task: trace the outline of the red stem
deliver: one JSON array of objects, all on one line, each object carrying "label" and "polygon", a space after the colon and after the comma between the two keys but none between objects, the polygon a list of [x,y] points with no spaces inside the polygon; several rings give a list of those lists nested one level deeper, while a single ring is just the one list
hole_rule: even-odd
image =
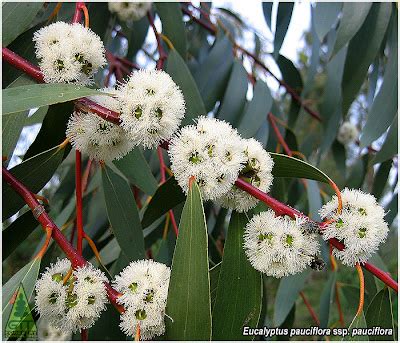
[{"label": "red stem", "polygon": [[147,14],[148,19],[151,26],[155,35],[157,43],[157,47],[159,54],[159,59],[157,62],[156,69],[163,69],[164,63],[167,57],[167,55],[162,45],[161,38],[160,40],[160,35],[157,30],[154,23],[154,19],[150,11]]},{"label": "red stem", "polygon": [[2,55],[3,61],[4,61],[10,64],[16,68],[22,71],[37,81],[42,83],[44,82],[44,78],[42,73],[39,68],[28,61],[22,58],[18,55],[7,48],[2,47]]},{"label": "red stem", "polygon": [[320,324],[320,322],[318,318],[311,305],[307,299],[302,291],[301,290],[300,294],[310,314],[317,326],[321,325]]},{"label": "red stem", "polygon": [[[46,212],[43,212],[37,219],[44,228],[48,227],[52,228],[52,237],[54,240],[60,247],[71,262],[73,268],[81,267],[89,263],[81,256],[78,253],[62,233]],[[2,170],[2,174],[5,182],[11,186],[24,200],[29,207],[33,210],[39,206],[39,203],[29,190],[6,169],[3,166]],[[122,306],[117,303],[117,299],[121,295],[116,291],[107,283],[105,283],[109,300],[120,312],[124,310]]]},{"label": "red stem", "polygon": [[268,119],[271,124],[271,125],[278,140],[278,141],[282,146],[288,156],[292,156],[292,152],[291,150],[285,141],[275,121],[275,119],[272,113],[269,113],[268,115]]},{"label": "red stem", "polygon": [[76,159],[75,172],[76,194],[76,207],[77,229],[77,250],[80,255],[82,255],[82,246],[84,234],[83,224],[82,203],[82,184],[81,161],[81,152],[76,149]]}]

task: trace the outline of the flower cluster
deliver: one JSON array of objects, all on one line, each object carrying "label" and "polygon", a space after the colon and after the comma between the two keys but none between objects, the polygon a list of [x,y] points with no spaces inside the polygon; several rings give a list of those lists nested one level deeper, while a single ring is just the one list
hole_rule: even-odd
[{"label": "flower cluster", "polygon": [[320,209],[320,217],[329,221],[323,232],[323,237],[326,241],[331,238],[336,238],[344,243],[345,249],[341,251],[334,249],[334,255],[342,261],[345,265],[353,266],[357,263],[361,263],[366,262],[371,255],[378,249],[380,243],[384,242],[388,233],[388,226],[384,219],[385,214],[384,210],[377,202],[374,196],[363,192],[359,190],[345,188],[341,193],[343,205],[343,209],[339,215],[337,212],[337,206],[338,200],[336,195]]},{"label": "flower cluster", "polygon": [[185,113],[185,101],[182,92],[172,79],[166,72],[159,70],[141,70],[133,72],[127,82],[119,87],[117,97],[120,104],[121,115],[120,116],[122,128],[126,130],[130,138],[145,148],[153,148],[159,145],[163,141],[168,140],[178,128]]},{"label": "flower cluster", "polygon": [[253,139],[242,139],[234,128],[224,121],[212,118],[200,117],[195,125],[186,126],[170,141],[169,152],[172,170],[178,183],[184,191],[188,193],[188,181],[190,177],[194,176],[205,200],[213,200],[225,207],[232,208],[240,212],[246,211],[256,206],[258,200],[245,192],[236,188],[234,184],[237,177],[242,177],[251,184],[263,191],[268,191],[272,183],[272,173],[273,161],[270,156],[263,148],[259,142]]},{"label": "flower cluster", "polygon": [[359,132],[355,125],[348,121],[343,123],[339,129],[337,137],[337,140],[344,145],[348,145],[356,140],[359,134]]},{"label": "flower cluster", "polygon": [[106,63],[105,56],[105,49],[102,41],[94,32],[78,23],[70,24],[63,22],[56,22],[35,32],[33,39],[35,42],[36,55],[39,60],[39,65],[44,77],[45,82],[50,83],[74,83],[80,85],[89,85],[93,83],[93,77],[97,70]]},{"label": "flower cluster", "polygon": [[43,319],[56,328],[66,333],[79,331],[91,327],[99,317],[101,312],[106,309],[107,295],[104,284],[107,280],[106,276],[99,270],[88,264],[83,267],[73,271],[68,279],[68,274],[71,267],[69,260],[63,259],[48,267],[36,284],[36,295],[35,302],[37,310]]},{"label": "flower cluster", "polygon": [[116,13],[119,19],[126,22],[131,21],[136,21],[144,17],[149,10],[150,10],[152,6],[152,2],[108,2],[108,7],[111,13]]},{"label": "flower cluster", "polygon": [[293,220],[287,217],[275,217],[273,210],[269,210],[254,216],[248,223],[245,229],[244,238],[244,248],[247,256],[252,266],[267,275],[279,278],[285,276],[298,273],[314,263],[315,257],[319,252],[319,245],[316,234],[307,232],[298,221]]},{"label": "flower cluster", "polygon": [[[73,113],[69,120],[67,125],[66,136],[70,141],[74,148],[84,153],[88,154],[90,158],[97,160],[109,161],[121,158],[134,148],[135,144],[127,135],[125,131],[119,126],[103,119],[94,113],[89,112],[85,112],[81,110]],[[117,100],[110,96],[106,95],[96,95],[88,98],[102,106],[114,111],[119,111],[119,104]],[[116,91],[112,89],[103,89],[102,91],[107,93],[116,94]]]},{"label": "flower cluster", "polygon": [[148,340],[156,336],[162,335],[165,331],[164,317],[170,276],[170,269],[162,263],[158,263],[151,260],[142,260],[133,262],[123,270],[120,274],[116,276],[113,284],[114,288],[123,295],[118,298],[118,302],[124,306],[126,310],[121,316],[121,320],[120,327],[125,334],[135,337],[136,330],[140,329],[140,338],[144,340]]}]

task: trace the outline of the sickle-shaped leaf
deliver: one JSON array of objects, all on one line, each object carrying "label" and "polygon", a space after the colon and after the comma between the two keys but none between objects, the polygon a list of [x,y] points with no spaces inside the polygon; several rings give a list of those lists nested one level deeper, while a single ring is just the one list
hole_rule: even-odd
[{"label": "sickle-shaped leaf", "polygon": [[118,175],[106,165],[102,170],[103,189],[104,191],[108,217],[114,234],[124,254],[132,261],[144,258],[144,244],[143,231],[140,222],[139,215],[134,197],[127,182],[122,177]]},{"label": "sickle-shaped leaf", "polygon": [[286,35],[287,30],[289,26],[292,14],[294,3],[290,2],[282,2],[278,4],[277,18],[276,21],[276,27],[274,41],[274,55],[275,59],[278,57],[280,49],[282,45]]},{"label": "sickle-shaped leaf", "polygon": [[260,316],[262,299],[262,281],[261,274],[253,268],[247,258],[243,248],[243,234],[247,219],[246,215],[234,212],[231,218],[227,237],[224,248],[224,253],[220,271],[215,304],[213,308],[213,340],[252,340],[253,336],[243,336],[243,326],[256,327]]},{"label": "sickle-shaped leaf", "polygon": [[3,115],[6,114],[12,113],[53,104],[65,102],[88,96],[99,94],[99,91],[85,87],[71,84],[37,84],[33,85],[29,85],[11,88],[3,90],[2,94],[3,110]]},{"label": "sickle-shaped leaf", "polygon": [[182,214],[173,259],[166,311],[166,315],[172,319],[166,319],[166,336],[168,340],[211,340],[211,317],[210,284],[208,264],[207,230],[200,191],[195,181],[190,188]]}]

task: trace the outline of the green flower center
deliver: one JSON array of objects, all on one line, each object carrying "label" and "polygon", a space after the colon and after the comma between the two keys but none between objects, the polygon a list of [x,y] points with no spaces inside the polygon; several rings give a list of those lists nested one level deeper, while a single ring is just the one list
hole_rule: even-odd
[{"label": "green flower center", "polygon": [[138,286],[139,285],[135,282],[131,283],[128,287],[132,292],[132,293],[136,293]]},{"label": "green flower center", "polygon": [[360,228],[358,232],[358,234],[360,238],[364,238],[366,237],[366,233],[367,229],[365,228]]},{"label": "green flower center", "polygon": [[161,119],[163,114],[163,112],[160,108],[156,108],[155,113],[157,117],[157,118]]},{"label": "green flower center", "polygon": [[335,225],[336,228],[342,228],[344,225],[344,223],[342,219],[340,218],[339,218]]},{"label": "green flower center", "polygon": [[146,295],[144,299],[144,301],[148,303],[153,301],[154,297],[154,290],[150,290]]},{"label": "green flower center", "polygon": [[292,246],[293,244],[293,242],[294,240],[292,235],[286,235],[285,241],[288,246]]},{"label": "green flower center", "polygon": [[54,292],[50,294],[49,298],[49,302],[50,304],[54,304],[56,303],[58,298],[58,294]]},{"label": "green flower center", "polygon": [[81,70],[85,75],[89,75],[93,70],[93,66],[91,62],[85,61],[86,62],[82,65]]},{"label": "green flower center", "polygon": [[196,164],[200,163],[201,161],[201,159],[198,152],[196,151],[197,152],[192,152],[190,157],[189,160],[191,163]]},{"label": "green flower center", "polygon": [[64,63],[63,61],[58,59],[56,62],[56,66],[58,70],[58,71],[62,71],[64,68]]},{"label": "green flower center", "polygon": [[56,281],[57,282],[61,282],[63,279],[63,274],[59,273],[54,274],[52,276],[52,280]]},{"label": "green flower center", "polygon": [[146,94],[149,95],[155,95],[155,91],[152,89],[146,89]]},{"label": "green flower center", "polygon": [[135,315],[136,319],[141,320],[142,320],[146,319],[147,315],[145,310],[137,310],[135,313]]},{"label": "green flower center", "polygon": [[91,295],[93,296],[89,296],[88,299],[88,304],[91,305],[95,303],[95,296]]},{"label": "green flower center", "polygon": [[360,214],[366,216],[367,214],[366,210],[363,208],[359,208],[358,211]]},{"label": "green flower center", "polygon": [[258,236],[258,240],[261,242],[267,239],[269,242],[270,243],[272,241],[273,235],[272,233],[262,234],[261,232]]},{"label": "green flower center", "polygon": [[139,119],[142,115],[143,110],[142,109],[140,106],[137,106],[134,111],[134,117],[135,115],[136,119]]},{"label": "green flower center", "polygon": [[70,293],[67,295],[66,302],[66,306],[69,308],[75,307],[76,306],[78,302],[78,298],[76,294],[72,293]]}]

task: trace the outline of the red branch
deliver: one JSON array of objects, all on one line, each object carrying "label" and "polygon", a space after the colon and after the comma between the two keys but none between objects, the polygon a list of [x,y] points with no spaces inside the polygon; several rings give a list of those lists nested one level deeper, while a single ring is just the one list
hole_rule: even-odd
[{"label": "red branch", "polygon": [[316,314],[308,300],[305,296],[303,292],[300,292],[300,296],[302,297],[303,301],[305,304],[310,314],[317,326],[321,325],[320,324],[320,322]]},{"label": "red branch", "polygon": [[[37,219],[44,228],[48,227],[52,229],[52,237],[54,240],[61,248],[71,262],[73,268],[81,267],[89,263],[81,256],[78,253],[68,241],[46,212],[44,212],[39,215]],[[39,208],[40,204],[28,189],[19,181],[6,169],[3,166],[2,170],[2,174],[5,182],[8,184],[21,196],[32,211]],[[117,299],[121,295],[116,291],[107,283],[105,283],[109,300],[119,312],[123,312],[124,310],[122,306],[117,303]]]},{"label": "red branch", "polygon": [[82,255],[82,246],[84,234],[83,224],[82,193],[82,184],[81,161],[81,152],[78,150],[76,150],[75,172],[76,194],[76,207],[77,229],[77,250],[80,255]]},{"label": "red branch", "polygon": [[148,19],[151,26],[154,32],[156,39],[157,43],[157,47],[159,54],[159,59],[157,62],[156,68],[159,69],[163,69],[164,63],[167,57],[167,55],[162,45],[161,38],[160,40],[160,35],[157,30],[154,23],[154,19],[153,16],[150,11],[147,14]]},{"label": "red branch", "polygon": [[278,141],[282,146],[284,150],[288,156],[292,156],[292,152],[291,150],[284,139],[275,121],[275,118],[272,113],[269,113],[268,115],[268,119],[271,124],[271,125],[278,140]]}]

